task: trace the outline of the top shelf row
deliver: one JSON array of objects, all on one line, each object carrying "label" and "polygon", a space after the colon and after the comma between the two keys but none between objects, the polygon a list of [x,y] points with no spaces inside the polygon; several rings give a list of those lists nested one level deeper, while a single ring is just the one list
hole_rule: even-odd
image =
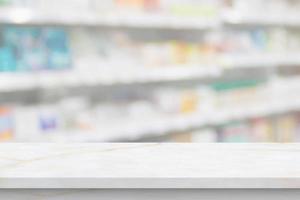
[{"label": "top shelf row", "polygon": [[254,1],[240,0],[198,0],[200,1],[190,0],[185,1],[181,0],[108,0],[101,1],[93,0],[55,0],[51,1],[41,0],[0,0],[0,24],[35,25],[86,26],[114,27],[137,28],[174,29],[185,29],[208,30],[218,28],[223,25],[236,26],[271,26],[300,27],[300,15],[298,11],[300,8],[300,1],[272,0],[267,1],[259,0]]}]

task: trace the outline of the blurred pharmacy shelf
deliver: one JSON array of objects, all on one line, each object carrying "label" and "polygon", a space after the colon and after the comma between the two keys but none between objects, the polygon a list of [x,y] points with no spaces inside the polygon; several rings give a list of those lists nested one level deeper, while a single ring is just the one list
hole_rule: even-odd
[{"label": "blurred pharmacy shelf", "polygon": [[281,52],[277,53],[268,53],[258,52],[256,53],[245,54],[241,54],[235,55],[237,54],[227,55],[221,56],[220,61],[221,65],[225,68],[258,68],[272,67],[289,66],[299,66],[300,64],[300,54],[298,53],[285,53]]},{"label": "blurred pharmacy shelf", "polygon": [[144,14],[136,16],[107,15],[101,16],[91,13],[85,13],[79,16],[73,13],[68,13],[53,15],[49,15],[26,8],[0,8],[0,24],[21,25],[49,25],[72,26],[91,26],[140,28],[169,29],[180,29],[211,30],[226,26],[273,26],[296,27],[300,27],[300,18],[299,14],[285,14],[284,17],[278,14],[274,15],[243,15],[243,13],[239,13],[232,11],[223,12],[220,17],[210,18],[184,17],[159,14]]},{"label": "blurred pharmacy shelf", "polygon": [[290,113],[295,113],[300,111],[299,92],[300,86],[299,78],[284,80],[277,80],[271,85],[267,86],[266,90],[262,90],[261,93],[257,91],[258,98],[253,102],[245,106],[245,102],[241,105],[233,103],[205,111],[197,111],[190,113],[177,113],[173,114],[163,113],[155,111],[149,115],[132,115],[125,118],[115,120],[97,121],[97,126],[87,130],[67,130],[62,131],[58,130],[51,132],[40,133],[39,131],[33,131],[26,133],[23,128],[19,127],[20,130],[15,137],[15,141],[41,142],[45,141],[56,142],[90,142],[137,141],[146,137],[155,137],[164,136],[170,133],[177,133],[209,127],[216,127],[233,122],[237,121],[282,115]]},{"label": "blurred pharmacy shelf", "polygon": [[99,85],[135,84],[144,83],[175,81],[194,79],[199,79],[219,77],[222,73],[220,68],[209,66],[204,67],[186,66],[174,66],[170,67],[166,67],[153,69],[148,69],[133,68],[129,71],[111,70],[106,71],[99,67],[97,71],[78,71],[74,70],[68,71],[52,72],[26,73],[4,73],[0,74],[0,91],[4,92],[11,91],[41,89],[60,87],[94,86]]},{"label": "blurred pharmacy shelf", "polygon": [[38,12],[27,8],[0,8],[0,24],[21,25],[48,25],[71,26],[115,27],[163,29],[184,29],[207,30],[216,30],[222,27],[231,26],[272,26],[295,27],[300,27],[300,18],[299,14],[286,14],[283,16],[278,14],[274,15],[243,15],[243,13],[232,11],[224,11],[220,16],[212,18],[187,17],[166,15],[154,13],[154,14],[128,15],[124,16],[120,15],[107,15],[99,16],[99,15],[87,12],[79,16],[73,13],[72,12],[54,15],[48,15],[42,12]]},{"label": "blurred pharmacy shelf", "polygon": [[[137,141],[145,137],[151,137],[162,136],[173,132],[182,132],[207,127],[214,127],[232,122],[236,120],[243,120],[270,116],[300,111],[300,102],[294,99],[293,101],[282,101],[275,104],[266,103],[247,108],[231,108],[227,110],[220,110],[214,113],[207,115],[200,113],[184,116],[180,115],[176,116],[163,116],[152,118],[143,118],[128,119],[122,123],[118,123],[118,127],[112,124],[107,124],[96,130],[90,131],[80,131],[60,132],[42,136],[34,137],[33,142],[41,142],[45,141],[56,142],[102,142],[125,141]],[[19,139],[22,141],[27,141],[32,142],[33,141],[29,138],[30,134],[23,134],[27,137]]]},{"label": "blurred pharmacy shelf", "polygon": [[238,26],[272,26],[293,27],[299,27],[300,25],[300,18],[299,14],[292,14],[284,13],[284,15],[279,14],[281,13],[276,13],[275,15],[271,15],[266,13],[262,14],[250,15],[251,14],[245,15],[243,14],[245,13],[235,12],[228,12],[228,11],[223,13],[222,20],[223,25]]},{"label": "blurred pharmacy shelf", "polygon": [[[89,142],[102,141],[136,141],[149,136],[161,136],[198,129],[215,127],[235,121],[298,113],[300,109],[299,97],[300,79],[290,76],[282,81],[279,77],[290,75],[297,75],[300,64],[300,37],[298,27],[300,27],[299,2],[280,0],[258,1],[236,0],[166,1],[154,0],[126,1],[71,0],[54,0],[50,2],[29,0],[0,0],[0,92],[12,92],[12,98],[19,98],[29,90],[38,90],[37,101],[13,103],[3,97],[2,114],[2,120],[9,129],[0,130],[0,141],[16,137],[17,141]],[[109,92],[104,91],[88,96],[81,88],[100,86],[128,85],[135,86],[120,92],[118,87],[109,87]],[[139,85],[158,82],[151,90],[130,94],[129,90],[140,90]],[[52,102],[52,89],[58,89],[58,93],[62,93],[63,98]],[[84,100],[72,107],[73,94]],[[32,127],[27,129],[28,123],[24,123],[24,119],[30,119]],[[185,83],[180,81],[193,81],[192,86]],[[18,131],[22,125],[27,132]],[[255,76],[259,73],[263,74],[263,78]],[[296,68],[280,69],[291,66]],[[19,119],[12,123],[14,117]],[[239,76],[247,74],[246,78]]]},{"label": "blurred pharmacy shelf", "polygon": [[75,13],[51,15],[47,15],[29,9],[23,8],[18,8],[8,9],[0,8],[0,24],[21,25],[48,25],[71,26],[77,26],[120,27],[134,28],[175,29],[196,29],[201,30],[214,29],[220,26],[220,21],[217,19],[201,19],[193,17],[183,18],[179,16],[170,16],[155,14],[144,14],[136,16],[124,16],[116,15],[101,16],[90,13],[85,13],[79,16]]},{"label": "blurred pharmacy shelf", "polygon": [[0,92],[24,90],[43,89],[59,87],[70,87],[87,86],[108,85],[139,84],[187,80],[217,78],[221,77],[225,69],[234,69],[255,68],[259,69],[269,67],[292,66],[300,66],[300,53],[287,54],[257,53],[258,54],[242,55],[225,55],[220,57],[216,66],[205,66],[187,65],[167,66],[152,68],[126,67],[126,70],[118,70],[118,68],[104,67],[94,68],[93,71],[81,70],[74,69],[61,71],[46,71],[26,73],[18,72],[20,73],[0,73]]}]

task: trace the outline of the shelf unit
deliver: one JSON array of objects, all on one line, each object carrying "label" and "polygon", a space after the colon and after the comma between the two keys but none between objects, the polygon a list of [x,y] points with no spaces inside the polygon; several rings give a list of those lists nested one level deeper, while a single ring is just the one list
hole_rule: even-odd
[{"label": "shelf unit", "polygon": [[[267,53],[261,53],[259,52],[246,55],[239,54],[225,55],[220,55],[212,65],[202,66],[199,64],[191,66],[167,66],[163,68],[149,69],[138,66],[127,67],[131,71],[120,72],[107,68],[108,69],[105,73],[85,72],[77,70],[54,72],[20,73],[4,73],[0,74],[0,92],[32,90],[37,89],[41,89],[45,90],[60,87],[73,88],[83,86],[91,86],[104,85],[108,86],[119,85],[136,85],[148,83],[167,82],[165,83],[186,80],[197,80],[209,78],[220,78],[227,69],[249,69],[254,70],[264,68],[274,68],[284,66],[300,66],[300,52],[285,53],[281,52]],[[80,15],[67,15],[47,16],[29,9],[15,8],[13,9],[0,9],[0,24],[5,25],[18,25],[25,26],[29,25],[40,26],[50,25],[61,26],[70,26],[112,28],[155,29],[168,29],[169,31],[186,30],[213,31],[219,31],[223,29],[227,29],[233,26],[252,27],[260,26],[264,27],[275,26],[281,27],[296,28],[300,27],[300,16],[290,15],[283,17],[273,17],[257,16],[252,18],[248,17],[242,17],[238,14],[233,12],[227,12],[221,13],[219,17],[211,20],[202,20],[190,18],[184,19],[177,17],[150,14],[137,17],[112,16],[103,16],[87,13]],[[161,135],[173,132],[200,128],[207,126],[215,126],[236,120],[268,116],[296,111],[300,111],[300,105],[297,101],[292,100],[274,104],[263,104],[251,109],[246,108],[212,113],[203,117],[203,113],[198,113],[188,116],[159,117],[155,120],[153,119],[141,120],[148,122],[142,123],[132,123],[128,122],[123,126],[95,130],[101,134],[85,133],[76,133],[72,134],[64,133],[58,133],[45,140],[60,141],[74,141],[78,142],[87,141],[116,141],[126,138],[132,140],[137,140],[148,135]]]},{"label": "shelf unit", "polygon": [[169,82],[198,79],[199,80],[217,78],[221,77],[226,70],[253,69],[269,68],[285,66],[300,66],[300,53],[288,54],[257,54],[242,56],[244,55],[226,55],[220,56],[215,65],[208,66],[187,65],[169,66],[165,66],[161,68],[142,68],[137,66],[133,67],[127,67],[128,71],[123,72],[107,68],[107,70],[103,72],[103,68],[99,68],[99,72],[88,72],[77,70],[69,70],[53,72],[49,71],[28,73],[4,73],[0,74],[0,92],[25,90],[42,89],[61,87],[95,86],[100,85],[108,86],[117,85],[142,84],[164,82]]},{"label": "shelf unit", "polygon": [[136,16],[120,16],[116,14],[104,15],[84,13],[79,16],[73,13],[52,15],[46,15],[42,12],[24,8],[9,8],[11,9],[0,8],[0,24],[23,25],[41,25],[39,26],[48,25],[71,26],[82,26],[115,27],[137,28],[140,29],[146,28],[147,29],[151,28],[158,29],[186,29],[203,30],[201,31],[219,29],[220,27],[233,26],[280,26],[293,28],[294,27],[300,27],[300,15],[290,14],[285,14],[283,18],[281,15],[272,16],[266,15],[243,16],[243,13],[238,13],[234,11],[225,11],[213,19],[198,19],[194,17],[188,17],[184,19],[180,17],[172,16],[168,16],[160,14],[144,14]]},{"label": "shelf unit", "polygon": [[[186,115],[170,116],[162,116],[151,119],[151,118],[130,119],[119,124],[116,127],[111,124],[96,130],[88,131],[76,131],[52,133],[51,136],[43,136],[27,141],[42,142],[50,141],[53,142],[96,142],[107,141],[111,142],[118,141],[138,141],[148,136],[153,137],[161,136],[175,132],[181,132],[198,129],[205,127],[215,127],[224,124],[236,121],[256,118],[267,117],[284,114],[291,112],[300,112],[300,103],[296,100],[288,100],[290,101],[285,101],[273,103],[274,104],[267,103],[248,108],[230,108],[230,110],[219,110],[208,114],[198,113]],[[27,139],[22,138],[18,141],[23,141]]]},{"label": "shelf unit", "polygon": [[0,23],[4,24],[19,25],[41,25],[39,26],[48,25],[70,26],[74,26],[111,27],[124,27],[128,28],[149,29],[184,29],[207,30],[214,29],[218,28],[220,24],[220,20],[218,19],[207,20],[207,19],[200,20],[196,18],[191,18],[183,19],[179,17],[171,16],[167,16],[155,14],[151,14],[136,16],[129,16],[109,15],[98,15],[89,13],[85,13],[79,16],[75,14],[67,15],[60,15],[60,14],[53,16],[38,12],[33,10],[21,8],[15,8],[13,9],[0,9],[1,12],[0,17]]},{"label": "shelf unit", "polygon": [[93,72],[73,71],[48,72],[26,73],[6,73],[0,74],[0,92],[24,90],[41,89],[60,87],[96,86],[101,85],[107,86],[116,85],[140,84],[149,83],[175,81],[194,79],[215,78],[220,76],[222,72],[222,69],[212,66],[199,67],[193,66],[171,66],[173,67],[168,67],[153,69],[143,69],[136,67],[131,69],[130,72],[117,72],[113,70],[102,71],[98,73]]}]

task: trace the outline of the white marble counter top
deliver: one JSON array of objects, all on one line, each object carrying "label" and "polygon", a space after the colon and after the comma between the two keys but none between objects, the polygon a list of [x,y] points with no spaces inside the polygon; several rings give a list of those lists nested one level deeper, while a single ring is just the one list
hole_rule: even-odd
[{"label": "white marble counter top", "polygon": [[300,188],[300,144],[141,144],[40,144],[0,144],[0,188]]}]

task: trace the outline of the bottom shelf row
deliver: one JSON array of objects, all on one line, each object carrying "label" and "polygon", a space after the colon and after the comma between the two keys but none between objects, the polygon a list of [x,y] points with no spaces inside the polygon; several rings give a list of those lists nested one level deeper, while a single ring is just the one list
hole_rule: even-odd
[{"label": "bottom shelf row", "polygon": [[[275,79],[270,81],[246,80],[220,83],[206,86],[201,85],[185,88],[161,88],[153,90],[137,90],[132,93],[125,91],[115,94],[110,97],[100,93],[96,94],[99,99],[88,98],[84,96],[80,97],[67,97],[55,102],[30,105],[10,104],[0,106],[0,141],[37,142],[108,142],[131,141],[144,141],[148,138],[152,138],[152,141],[177,141],[177,137],[183,137],[182,141],[213,141],[232,142],[236,141],[245,142],[292,142],[297,140],[298,115],[288,116],[300,111],[300,77],[285,79]],[[197,129],[204,134],[191,133],[178,135],[173,133],[184,133]],[[290,132],[276,126],[291,126]],[[212,131],[202,130],[207,127],[213,127]],[[255,129],[264,129],[260,133]],[[239,122],[247,120],[246,124]],[[279,119],[272,122],[274,117]],[[238,125],[232,122],[238,122]],[[214,132],[209,134],[206,132]]]},{"label": "bottom shelf row", "polygon": [[168,142],[190,142],[194,143],[209,142],[227,142],[231,143],[242,142],[242,143],[247,142],[264,142],[264,143],[268,142],[289,143],[300,142],[300,117],[299,113],[297,114],[288,114],[280,116],[274,117],[266,117],[251,119],[252,120],[237,121],[215,127],[211,128],[205,128],[193,131],[178,133],[171,134],[164,137],[157,140]]},{"label": "bottom shelf row", "polygon": [[82,126],[82,130],[72,130],[56,131],[54,121],[30,122],[30,115],[27,114],[28,118],[24,118],[20,121],[13,119],[8,110],[2,108],[0,111],[0,138],[2,142],[192,142],[198,143],[201,142],[277,142],[281,143],[300,142],[300,112],[293,111],[285,113],[268,111],[263,114],[258,112],[251,115],[237,116],[227,114],[227,117],[223,117],[209,121],[205,121],[205,116],[195,115],[170,117],[168,118],[159,118],[147,121],[139,120],[120,123],[100,124],[98,129],[91,129]]}]

